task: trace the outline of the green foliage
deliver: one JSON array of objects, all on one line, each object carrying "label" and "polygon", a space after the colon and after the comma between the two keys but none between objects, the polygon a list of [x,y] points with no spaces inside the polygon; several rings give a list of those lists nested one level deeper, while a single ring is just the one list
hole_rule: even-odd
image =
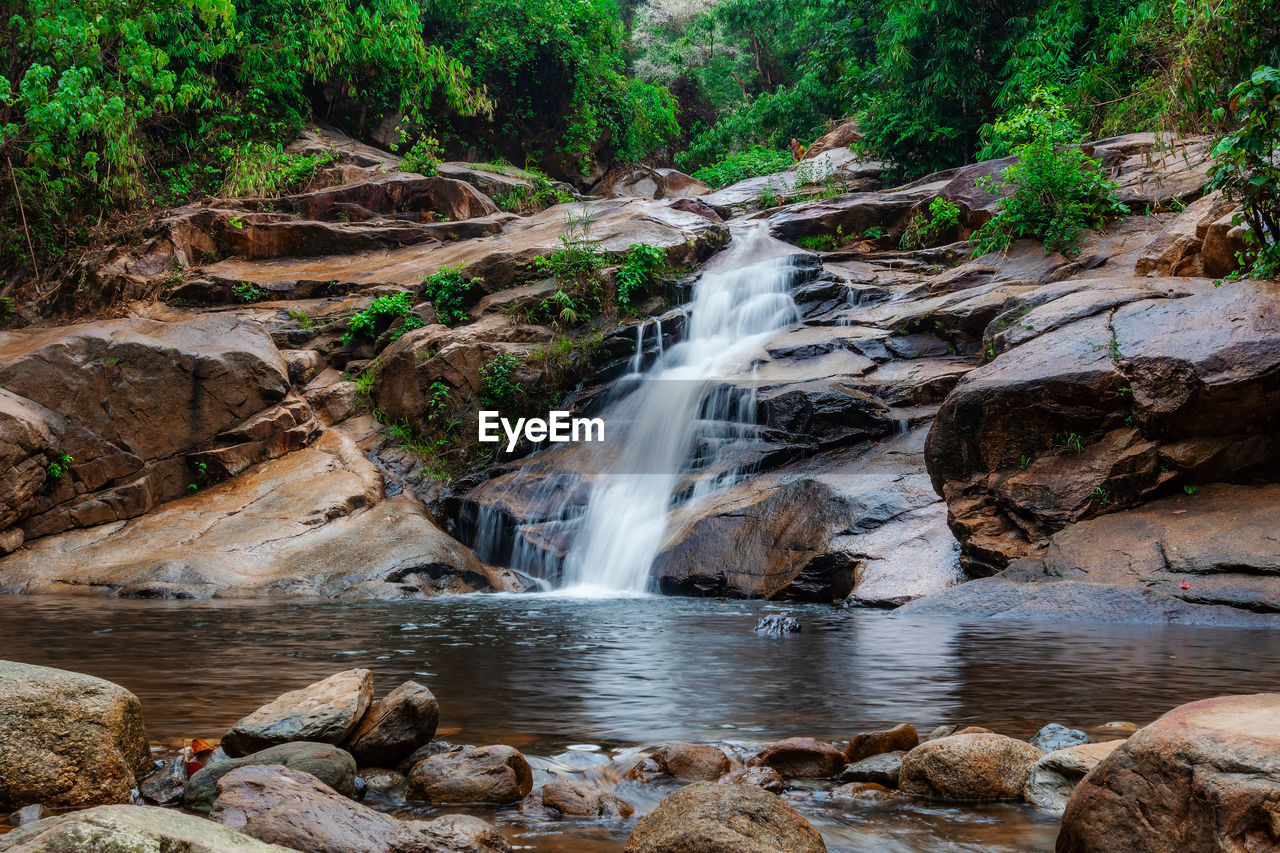
[{"label": "green foliage", "polygon": [[59,453],[46,465],[46,470],[48,477],[54,480],[59,480],[70,472],[74,458],[66,453]]},{"label": "green foliage", "polygon": [[692,176],[703,181],[712,187],[718,189],[748,178],[768,175],[787,170],[792,166],[793,160],[791,153],[785,150],[771,150],[757,146],[738,153],[730,154],[717,162],[699,169]]},{"label": "green foliage", "polygon": [[927,211],[918,211],[909,219],[899,244],[906,249],[916,249],[929,245],[958,225],[960,213],[958,206],[939,196],[931,201]]},{"label": "green foliage", "polygon": [[1033,237],[1043,241],[1046,253],[1054,251],[1068,253],[1078,246],[1080,229],[1100,226],[1111,216],[1127,212],[1127,208],[1114,199],[1116,185],[1106,178],[1099,161],[1091,159],[1078,148],[1055,145],[1049,138],[1038,138],[1017,149],[1018,162],[1003,171],[1002,178],[984,182],[993,195],[998,195],[1003,185],[1012,185],[1014,192],[998,201],[996,215],[972,235],[976,255],[1004,248],[1014,239]]},{"label": "green foliage", "polygon": [[5,296],[0,296],[0,328],[6,327],[16,314],[16,307],[12,298]]},{"label": "green foliage", "polygon": [[539,304],[539,313],[544,317],[550,319],[562,326],[570,326],[577,325],[585,317],[587,313],[584,307],[576,302],[571,294],[562,289],[558,289]]},{"label": "green foliage", "polygon": [[474,283],[472,279],[465,278],[462,273],[462,266],[457,267],[443,267],[425,279],[421,293],[432,305],[440,322],[451,327],[465,322],[470,318],[466,303],[466,298]]},{"label": "green foliage", "polygon": [[261,301],[267,297],[267,292],[252,282],[243,281],[232,285],[232,295],[241,302],[250,303]]},{"label": "green foliage", "polygon": [[804,248],[817,252],[832,251],[839,247],[840,241],[836,235],[813,235],[801,237],[796,239],[796,244]]},{"label": "green foliage", "polygon": [[996,159],[1009,155],[1022,146],[1039,139],[1044,139],[1054,144],[1067,144],[1078,142],[1082,137],[1082,129],[1072,117],[1063,101],[1051,91],[1038,88],[1029,100],[999,118],[991,125],[984,128],[980,134],[983,144],[977,155],[978,160]]},{"label": "green foliage", "polygon": [[584,285],[595,280],[606,259],[599,240],[593,239],[590,234],[592,222],[590,211],[584,208],[579,215],[570,211],[566,213],[566,226],[559,239],[560,247],[548,255],[534,259],[535,268],[541,273],[557,279],[565,284]]},{"label": "green foliage", "polygon": [[530,165],[521,169],[498,163],[481,163],[474,168],[527,179],[530,186],[519,185],[512,187],[507,194],[498,193],[493,196],[494,200],[503,210],[526,214],[539,211],[553,205],[572,202],[574,198],[559,186],[555,185],[546,173]]},{"label": "green foliage", "polygon": [[302,310],[291,310],[287,312],[289,317],[298,323],[299,328],[309,331],[315,328],[315,324],[306,311]]},{"label": "green foliage", "polygon": [[193,467],[195,476],[194,481],[188,484],[187,489],[192,492],[198,491],[201,484],[207,483],[209,479],[208,467],[207,463],[201,461],[195,463]]},{"label": "green foliage", "polygon": [[392,341],[405,332],[422,326],[421,318],[408,316],[415,300],[414,293],[402,292],[397,294],[376,297],[369,307],[353,315],[348,321],[348,329],[341,337],[342,342],[349,345],[358,337],[373,339],[399,319],[404,318],[404,322],[393,336]]},{"label": "green foliage", "polygon": [[228,165],[220,194],[222,198],[249,197],[277,197],[297,188],[311,178],[319,168],[334,160],[331,155],[297,155],[286,152],[282,145],[262,142],[245,142],[237,148],[224,148],[221,153]]},{"label": "green foliage", "polygon": [[1210,172],[1210,188],[1220,189],[1227,198],[1241,203],[1242,209],[1237,222],[1248,222],[1250,244],[1248,257],[1241,258],[1242,268],[1236,275],[1243,277],[1280,278],[1280,67],[1260,67],[1233,89],[1229,106],[1237,127],[1217,140],[1213,152],[1216,161]]},{"label": "green foliage", "polygon": [[437,140],[429,136],[422,136],[404,153],[399,167],[401,171],[419,174],[426,176],[435,176],[437,168],[442,160]]},{"label": "green foliage", "polygon": [[632,307],[639,299],[652,291],[658,280],[658,276],[667,265],[666,252],[664,248],[647,244],[633,244],[629,248],[615,276],[618,303],[621,308],[626,309]]},{"label": "green foliage", "polygon": [[522,393],[522,387],[512,379],[513,375],[520,367],[519,357],[512,353],[501,353],[483,367],[481,373],[481,387],[478,397],[481,404],[495,409],[512,404]]}]

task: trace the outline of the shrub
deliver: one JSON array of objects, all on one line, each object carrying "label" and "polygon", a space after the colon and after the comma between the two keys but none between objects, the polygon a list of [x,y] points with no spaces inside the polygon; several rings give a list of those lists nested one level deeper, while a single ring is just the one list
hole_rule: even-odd
[{"label": "shrub", "polygon": [[263,300],[267,296],[267,292],[252,282],[243,281],[237,283],[232,286],[232,294],[237,300],[247,303],[251,303]]},{"label": "shrub", "polygon": [[429,136],[423,136],[416,141],[402,157],[399,167],[401,171],[419,174],[426,176],[434,176],[441,159],[437,140]]},{"label": "shrub", "polygon": [[465,305],[466,297],[475,281],[462,276],[462,266],[457,267],[444,267],[425,279],[422,293],[432,304],[441,323],[450,326],[454,326],[469,320],[469,313]]},{"label": "shrub", "polygon": [[650,292],[657,280],[657,276],[666,266],[666,250],[661,247],[645,244],[632,244],[616,274],[617,295],[619,307],[630,308],[636,300]]},{"label": "shrub", "polygon": [[349,344],[358,336],[373,339],[399,319],[404,317],[404,322],[391,339],[396,340],[403,333],[422,326],[422,319],[408,315],[414,304],[414,294],[407,292],[396,294],[376,297],[368,308],[358,312],[348,320],[348,330],[340,337],[344,344]]},{"label": "shrub", "polygon": [[926,213],[918,210],[908,222],[899,244],[906,249],[916,249],[929,245],[959,223],[960,212],[958,206],[947,200],[939,197],[932,200]]},{"label": "shrub", "polygon": [[990,179],[983,183],[994,195],[1000,193],[1003,185],[1013,185],[1014,193],[998,201],[996,215],[973,235],[976,255],[1006,247],[1015,238],[1034,237],[1043,240],[1046,253],[1053,251],[1069,253],[1078,246],[1080,229],[1101,226],[1109,216],[1127,212],[1127,208],[1113,198],[1117,186],[1106,178],[1099,161],[1090,158],[1079,149],[1063,147],[1046,138],[1038,138],[1016,149],[1020,161],[1004,170],[1000,179]]},{"label": "shrub", "polygon": [[74,458],[66,453],[59,453],[47,464],[46,468],[47,476],[53,480],[59,480],[70,472]]},{"label": "shrub", "polygon": [[1066,106],[1054,92],[1042,88],[1036,90],[1028,102],[1006,113],[992,124],[984,127],[979,134],[983,144],[977,155],[978,160],[996,159],[1009,155],[1020,147],[1038,139],[1047,139],[1056,144],[1068,144],[1078,142],[1082,137],[1082,130],[1079,125],[1071,116]]},{"label": "shrub", "polygon": [[1210,171],[1210,188],[1221,189],[1226,198],[1241,202],[1242,210],[1236,223],[1248,222],[1250,249],[1247,257],[1240,258],[1243,268],[1237,275],[1264,278],[1280,277],[1280,67],[1260,67],[1232,91],[1230,108],[1239,126],[1220,138],[1212,152],[1217,161]]},{"label": "shrub", "polygon": [[791,167],[793,160],[791,153],[785,150],[772,150],[757,146],[740,153],[732,154],[717,162],[699,169],[692,176],[703,181],[712,187],[718,189],[748,178],[762,176],[784,171]]},{"label": "shrub", "polygon": [[502,353],[487,363],[481,372],[481,388],[478,396],[481,404],[489,407],[496,408],[512,403],[520,394],[522,390],[519,384],[512,381],[512,375],[519,367],[520,363],[518,357],[511,353]]},{"label": "shrub", "polygon": [[222,148],[222,155],[226,162],[226,176],[219,194],[221,198],[246,197],[277,197],[297,188],[311,178],[319,168],[335,159],[330,154],[297,155],[286,152],[280,144],[247,142],[237,148]]}]

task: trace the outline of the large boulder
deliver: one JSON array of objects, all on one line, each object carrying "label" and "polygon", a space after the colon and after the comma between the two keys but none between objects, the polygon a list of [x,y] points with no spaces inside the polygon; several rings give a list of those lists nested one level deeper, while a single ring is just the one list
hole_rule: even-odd
[{"label": "large boulder", "polygon": [[925,742],[907,753],[903,760],[899,776],[899,787],[903,792],[940,800],[978,801],[1021,800],[1031,766],[1045,754],[1041,750],[1023,741],[993,733],[972,733],[955,735]]},{"label": "large boulder", "polygon": [[690,781],[708,781],[717,779],[729,771],[731,766],[730,760],[722,749],[713,745],[686,743],[676,743],[658,749],[632,767],[627,778],[649,782],[664,777],[670,777]]},{"label": "large boulder", "polygon": [[515,803],[529,795],[532,789],[532,770],[522,753],[506,745],[494,745],[431,756],[415,765],[409,775],[409,792],[432,803]]},{"label": "large boulder", "polygon": [[317,778],[330,788],[345,796],[354,796],[356,792],[356,763],[350,754],[331,744],[305,742],[292,742],[271,747],[243,757],[225,759],[203,767],[190,776],[183,792],[183,806],[195,812],[208,812],[217,795],[219,781],[226,775],[242,767],[268,765],[285,767]]},{"label": "large boulder", "polygon": [[[0,491],[0,538],[16,523],[26,539],[137,516],[188,491],[188,484],[199,477],[201,460],[210,476],[224,474],[216,457],[232,453],[246,465],[304,446],[314,429],[303,404],[285,399],[289,386],[286,365],[266,331],[258,324],[226,313],[165,321],[136,318],[0,333],[0,458],[15,474]],[[244,425],[261,420],[255,436],[242,433]]]},{"label": "large boulder", "polygon": [[443,532],[419,501],[405,494],[385,497],[382,473],[349,438],[328,430],[312,446],[254,467],[231,480],[198,491],[138,518],[49,536],[0,560],[0,591],[11,593],[67,592],[134,597],[186,598],[278,596],[395,599],[436,595],[452,589],[513,591],[521,587],[512,573],[482,565],[471,551]]},{"label": "large boulder", "polygon": [[816,740],[812,738],[797,737],[786,739],[770,744],[748,760],[747,765],[753,767],[770,767],[785,778],[828,778],[836,776],[846,762],[845,755],[828,742]]},{"label": "large boulder", "polygon": [[1045,811],[1062,814],[1072,792],[1081,779],[1123,743],[1122,739],[1098,743],[1086,743],[1059,749],[1048,753],[1033,765],[1024,789],[1024,797],[1028,802]]},{"label": "large boulder", "polygon": [[404,820],[382,813],[340,795],[309,774],[278,766],[242,767],[223,777],[218,784],[218,795],[210,815],[213,821],[255,838],[312,853],[381,853],[392,850],[402,853],[506,853],[512,849],[498,829],[476,817],[457,815],[428,820]]},{"label": "large boulder", "polygon": [[299,741],[339,744],[345,741],[368,710],[372,701],[372,672],[358,668],[337,673],[311,685],[287,692],[235,723],[222,738],[221,746],[230,757],[244,756],[278,744]]},{"label": "large boulder", "polygon": [[661,801],[656,808],[639,821],[627,841],[624,853],[825,853],[826,847],[818,831],[782,799],[755,786],[700,782],[681,789]]},{"label": "large boulder", "polygon": [[1061,853],[1200,851],[1273,850],[1280,846],[1280,693],[1212,698],[1182,705],[1136,733],[1104,759],[1079,783],[1067,804],[1056,848]]},{"label": "large boulder", "polygon": [[146,806],[104,805],[26,824],[0,837],[0,851],[7,853],[81,853],[86,850],[98,853],[248,853],[296,853],[295,848],[266,843],[210,821],[171,809]]},{"label": "large boulder", "polygon": [[547,784],[533,792],[522,801],[520,808],[523,813],[547,817],[624,819],[634,814],[634,809],[629,803],[614,795],[582,782],[571,780],[558,780]]},{"label": "large boulder", "polygon": [[153,768],[138,698],[120,686],[91,676],[21,663],[0,661],[0,811],[13,811],[31,804],[75,808],[131,801],[131,791]]},{"label": "large boulder", "polygon": [[590,188],[590,194],[608,198],[637,197],[656,199],[668,199],[698,196],[711,192],[707,184],[673,168],[657,168],[642,166],[632,166],[612,170]]},{"label": "large boulder", "polygon": [[362,766],[392,766],[431,740],[436,730],[439,717],[439,708],[434,696],[428,688],[412,680],[402,684],[370,707],[343,745]]}]

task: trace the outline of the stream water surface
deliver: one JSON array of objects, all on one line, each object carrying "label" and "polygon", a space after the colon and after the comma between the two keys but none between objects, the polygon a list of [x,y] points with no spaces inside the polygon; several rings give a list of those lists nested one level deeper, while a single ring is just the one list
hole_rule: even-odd
[{"label": "stream water surface", "polygon": [[[348,666],[372,669],[379,695],[409,677],[430,686],[442,706],[439,739],[470,744],[508,743],[528,754],[541,781],[573,773],[612,787],[635,759],[635,748],[681,740],[719,743],[741,756],[766,741],[799,734],[842,740],[856,732],[908,721],[924,731],[943,723],[977,724],[1024,738],[1049,721],[1088,729],[1117,719],[1146,723],[1178,704],[1214,695],[1280,690],[1280,635],[1270,632],[1192,627],[912,620],[882,611],[789,605],[804,631],[783,638],[754,633],[758,616],[784,608],[760,602],[644,597],[593,599],[551,595],[471,596],[397,603],[141,601],[35,597],[6,603],[0,616],[0,647],[3,657],[98,675],[124,685],[142,698],[149,736],[162,741],[218,736],[235,720],[286,690],[307,684]],[[822,830],[831,851],[1051,851],[1057,823],[1022,805],[951,806],[913,802],[835,806],[815,787],[786,795]],[[519,849],[568,853],[620,850],[633,822],[615,825],[536,822],[507,807],[476,812],[501,823]],[[670,790],[620,782],[615,792],[645,812]]]}]

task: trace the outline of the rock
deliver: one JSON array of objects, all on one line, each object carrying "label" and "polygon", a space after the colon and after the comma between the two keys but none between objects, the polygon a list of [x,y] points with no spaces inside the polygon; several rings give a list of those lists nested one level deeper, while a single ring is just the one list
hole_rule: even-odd
[{"label": "rock", "polygon": [[1100,743],[1086,743],[1056,750],[1048,753],[1033,765],[1024,789],[1024,798],[1030,803],[1041,809],[1062,815],[1072,791],[1082,778],[1121,744],[1122,739]]},{"label": "rock", "polygon": [[953,732],[954,735],[975,734],[985,734],[992,733],[991,730],[984,727],[976,726],[966,726],[957,729]]},{"label": "rock", "polygon": [[805,152],[803,159],[807,160],[812,159],[827,151],[844,148],[848,148],[855,142],[862,138],[857,121],[850,120],[839,125],[814,141]]},{"label": "rock", "polygon": [[[699,197],[699,201],[714,209],[719,215],[728,219],[743,213],[802,199],[821,196],[833,189],[848,194],[859,195],[879,189],[884,165],[877,162],[860,161],[855,153],[847,149],[833,148],[795,165],[790,169],[773,174],[746,179]],[[799,205],[789,204],[773,217],[785,216]],[[846,229],[845,234],[861,234],[865,227],[857,230]],[[843,199],[851,196],[841,195],[836,199]],[[835,233],[834,225],[828,233]]]},{"label": "rock", "polygon": [[432,803],[515,803],[528,795],[532,789],[532,769],[522,754],[508,745],[494,745],[429,757],[415,765],[409,775],[410,793]]},{"label": "rock", "polygon": [[309,774],[278,766],[239,767],[218,782],[218,795],[210,815],[213,821],[261,840],[312,853],[381,853],[392,850],[402,853],[503,853],[512,850],[498,829],[476,817],[457,815],[430,821],[402,820],[379,812],[341,796]]},{"label": "rock", "polygon": [[799,633],[801,629],[801,623],[788,612],[783,612],[760,617],[755,628],[755,633],[771,636],[782,636],[792,633]]},{"label": "rock", "polygon": [[407,777],[397,770],[387,768],[368,767],[358,770],[357,779],[363,781],[367,790],[390,794],[402,794],[407,787]]},{"label": "rock", "polygon": [[7,853],[78,853],[85,850],[100,853],[169,853],[297,853],[293,849],[266,843],[201,818],[167,808],[125,805],[104,805],[26,824],[0,837],[0,851]]},{"label": "rock", "polygon": [[396,769],[407,776],[414,766],[421,761],[431,756],[475,748],[468,745],[458,745],[440,741],[433,741],[420,747],[407,757],[397,764]]},{"label": "rock", "polygon": [[351,669],[336,674],[303,688],[287,692],[234,724],[222,738],[221,747],[232,757],[244,756],[278,744],[301,741],[335,744],[343,743],[369,709],[372,698],[372,673],[364,669]]},{"label": "rock", "polygon": [[131,802],[131,791],[153,768],[138,698],[121,686],[91,676],[21,663],[0,661],[0,811],[13,811],[32,804],[78,808],[101,804]]},{"label": "rock", "polygon": [[722,785],[700,782],[681,789],[662,800],[654,810],[640,819],[627,841],[623,853],[825,853],[826,848],[819,833],[792,807],[776,796],[751,785]]},{"label": "rock", "polygon": [[1123,851],[1137,853],[1171,850],[1273,850],[1280,841],[1276,807],[1280,797],[1280,693],[1212,698],[1183,705],[1143,728],[1105,757],[1076,787],[1067,804],[1057,844],[1059,853]]},{"label": "rock", "polygon": [[770,767],[746,767],[733,770],[718,779],[718,784],[754,785],[775,794],[781,793],[785,787],[785,781],[777,771]]},{"label": "rock", "polygon": [[1038,731],[1029,741],[1034,746],[1046,752],[1051,752],[1089,743],[1091,739],[1086,732],[1076,729],[1071,729],[1056,723],[1049,723]]},{"label": "rock", "polygon": [[138,788],[140,795],[150,803],[158,805],[167,805],[181,801],[188,776],[185,757],[180,756],[161,763],[160,767],[140,782]]},{"label": "rock", "polygon": [[723,750],[713,745],[686,743],[677,743],[662,747],[637,763],[628,773],[628,778],[649,782],[664,776],[691,781],[708,781],[717,779],[729,771],[732,763]]},{"label": "rock", "polygon": [[847,761],[854,764],[866,758],[884,753],[910,750],[919,744],[920,740],[916,729],[909,724],[900,724],[888,730],[856,734],[852,737],[848,746],[844,752]]},{"label": "rock", "polygon": [[573,817],[600,818],[613,820],[629,818],[635,811],[630,804],[616,796],[582,782],[570,780],[558,780],[547,784],[533,792],[522,801],[520,806],[521,812],[546,817]]},{"label": "rock", "polygon": [[883,785],[871,782],[851,782],[832,789],[829,795],[831,799],[838,800],[867,801],[887,801],[895,799],[893,793]]},{"label": "rock", "polygon": [[906,751],[892,751],[871,756],[847,765],[839,774],[839,779],[844,782],[870,782],[896,789],[899,785],[900,772]]},{"label": "rock", "polygon": [[1045,753],[1025,742],[993,733],[956,734],[955,735],[925,742],[904,756],[899,778],[899,787],[903,792],[935,799],[984,801],[1003,800],[1020,800],[1032,765]]},{"label": "rock", "polygon": [[1218,191],[1206,195],[1188,205],[1142,251],[1135,265],[1135,274],[1142,276],[1187,276],[1214,275],[1206,271],[1202,250],[1209,225],[1234,209],[1235,203],[1224,200]]},{"label": "rock", "polygon": [[749,767],[770,767],[786,778],[833,778],[846,763],[844,754],[829,743],[810,738],[796,737],[770,744],[747,761]]},{"label": "rock", "polygon": [[329,430],[307,448],[253,468],[227,482],[206,488],[127,523],[106,524],[42,539],[0,560],[0,592],[9,593],[67,592],[134,597],[184,598],[229,597],[327,597],[397,599],[437,595],[452,589],[520,589],[512,573],[483,566],[470,551],[440,529],[419,501],[405,494],[385,498],[381,472],[350,439]]},{"label": "rock", "polygon": [[936,726],[924,739],[925,741],[934,740],[954,734],[959,727],[955,725],[944,725]]},{"label": "rock", "polygon": [[344,745],[360,765],[393,765],[432,739],[438,723],[439,711],[437,702],[429,689],[413,681],[409,681],[402,684],[382,699],[373,704],[356,726]]},{"label": "rock", "polygon": [[308,774],[345,796],[352,797],[356,794],[356,765],[354,759],[342,749],[329,744],[302,742],[280,744],[241,758],[233,758],[207,765],[192,775],[188,781],[183,796],[183,806],[192,811],[207,812],[217,795],[217,786],[220,778],[241,767],[267,765],[277,765]]},{"label": "rock", "polygon": [[1110,721],[1097,727],[1107,733],[1113,733],[1127,736],[1132,734],[1137,731],[1142,727],[1136,723],[1129,721]]},{"label": "rock", "polygon": [[669,199],[699,196],[710,192],[711,188],[703,182],[672,168],[654,168],[643,166],[630,166],[612,170],[590,188],[589,194],[608,198],[635,197],[654,199]]},{"label": "rock", "polygon": [[13,812],[7,817],[6,822],[11,826],[19,826],[41,820],[51,815],[51,812],[44,806],[40,804],[32,804],[21,808]]}]

